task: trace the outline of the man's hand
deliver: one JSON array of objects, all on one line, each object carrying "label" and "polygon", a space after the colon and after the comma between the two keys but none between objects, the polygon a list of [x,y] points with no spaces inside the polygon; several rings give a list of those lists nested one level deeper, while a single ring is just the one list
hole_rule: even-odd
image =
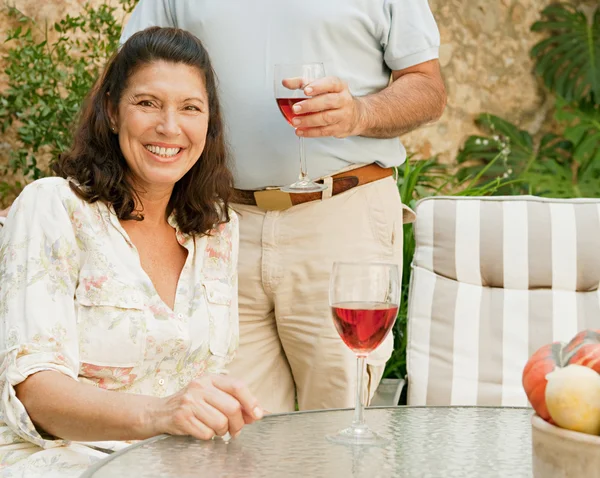
[{"label": "man's hand", "polygon": [[[312,137],[330,137],[343,138],[361,134],[361,108],[360,99],[353,97],[350,93],[347,83],[336,77],[325,77],[314,81],[304,87],[304,93],[311,98],[298,103],[293,106],[294,113],[303,116],[294,118],[293,123],[297,136]],[[283,80],[283,85],[290,89],[299,89],[301,85],[301,79],[291,79]]]},{"label": "man's hand", "polygon": [[294,124],[298,136],[313,137],[331,136],[341,138],[358,135],[373,138],[395,138],[420,126],[437,120],[443,113],[446,102],[446,92],[440,68],[439,61],[435,59],[402,69],[392,71],[392,82],[383,90],[359,97],[353,97],[344,81],[333,76],[315,80],[304,86],[300,78],[290,78],[283,81],[283,85],[291,89],[302,89],[309,98],[294,104],[294,113],[307,116],[296,117]]}]

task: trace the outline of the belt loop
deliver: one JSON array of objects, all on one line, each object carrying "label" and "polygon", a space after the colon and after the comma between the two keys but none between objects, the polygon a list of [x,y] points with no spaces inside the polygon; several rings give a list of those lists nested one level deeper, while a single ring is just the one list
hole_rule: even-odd
[{"label": "belt loop", "polygon": [[330,199],[332,197],[333,189],[333,178],[330,176],[328,176],[323,179],[324,183],[327,187],[322,193],[322,200]]}]

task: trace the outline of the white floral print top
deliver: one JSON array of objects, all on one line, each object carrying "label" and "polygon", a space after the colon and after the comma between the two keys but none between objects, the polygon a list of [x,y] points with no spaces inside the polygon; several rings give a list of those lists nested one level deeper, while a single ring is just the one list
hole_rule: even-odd
[{"label": "white floral print top", "polygon": [[[41,435],[34,426],[21,402],[17,399],[14,387],[33,373],[44,370],[58,371],[76,380],[110,390],[158,396],[172,395],[202,373],[223,373],[238,344],[237,276],[238,218],[232,210],[230,222],[215,229],[209,236],[194,237],[179,232],[172,216],[168,221],[176,229],[178,242],[189,251],[177,288],[173,311],[160,298],[142,267],[136,250],[112,209],[100,202],[89,204],[77,197],[64,178],[45,178],[28,185],[15,202],[0,235],[0,476],[76,476],[97,457],[103,455],[92,448]],[[99,447],[117,449],[127,444],[102,442]]]}]

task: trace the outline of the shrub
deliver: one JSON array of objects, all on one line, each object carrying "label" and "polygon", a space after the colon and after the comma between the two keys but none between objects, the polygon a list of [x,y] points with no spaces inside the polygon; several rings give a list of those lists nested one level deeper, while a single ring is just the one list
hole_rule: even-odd
[{"label": "shrub", "polygon": [[[48,163],[54,160],[71,142],[73,126],[82,101],[92,86],[109,57],[118,46],[124,14],[131,12],[137,0],[117,0],[117,6],[106,2],[97,7],[86,4],[78,16],[68,15],[50,28],[43,27],[14,7],[8,7],[8,15],[17,26],[9,31],[6,41],[11,45],[5,58],[8,87],[0,96],[0,128],[4,134],[11,127],[15,128],[18,148],[10,152],[9,161],[4,172],[18,173],[26,181],[35,180],[49,173]],[[10,184],[0,182],[0,198],[13,188]]]}]

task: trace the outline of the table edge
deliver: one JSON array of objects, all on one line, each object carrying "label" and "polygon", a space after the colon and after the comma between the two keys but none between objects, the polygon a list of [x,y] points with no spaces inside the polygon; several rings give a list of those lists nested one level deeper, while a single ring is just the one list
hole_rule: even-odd
[{"label": "table edge", "polygon": [[[373,406],[365,407],[365,410],[398,409],[486,409],[509,410],[526,410],[534,412],[533,408],[529,406],[493,406],[471,405],[405,405],[391,406],[383,405],[381,406]],[[275,413],[270,414],[264,417],[266,418],[273,416],[280,416],[310,414],[337,412],[346,411],[354,411],[354,408],[333,408],[329,409],[310,410],[291,412]]]},{"label": "table edge", "polygon": [[[533,415],[534,410],[530,407],[526,406],[492,406],[470,405],[442,405],[436,406],[420,405],[416,406],[404,405],[398,406],[380,406],[366,407],[366,410],[397,409],[488,409],[511,410],[530,410]],[[93,474],[110,462],[119,457],[137,448],[173,436],[166,434],[161,434],[128,446],[118,451],[103,458],[86,470],[86,472],[79,477],[81,478],[93,478]],[[335,412],[343,412],[352,411],[354,408],[337,408],[331,409],[312,410],[292,412],[274,413],[265,416],[265,418],[283,416],[326,413]]]},{"label": "table edge", "polygon": [[79,478],[93,478],[93,474],[110,462],[115,459],[126,453],[131,451],[136,448],[167,438],[172,435],[162,434],[148,439],[142,440],[134,444],[128,446],[101,459],[88,468]]}]

